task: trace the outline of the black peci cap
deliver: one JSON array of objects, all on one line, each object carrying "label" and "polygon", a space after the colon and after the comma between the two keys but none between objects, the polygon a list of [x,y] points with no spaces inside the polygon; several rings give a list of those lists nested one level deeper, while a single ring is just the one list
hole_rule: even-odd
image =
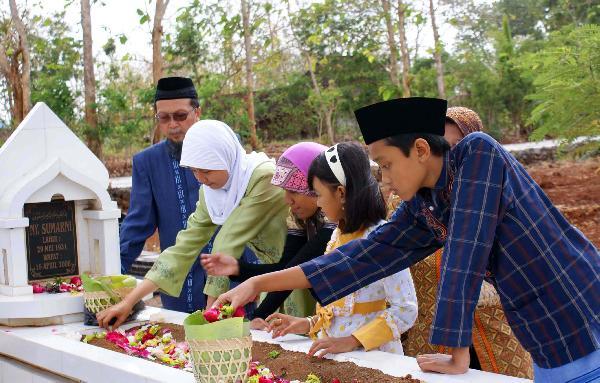
[{"label": "black peci cap", "polygon": [[158,80],[155,96],[155,102],[159,100],[194,98],[198,99],[198,96],[192,80],[190,78],[182,77],[165,77]]},{"label": "black peci cap", "polygon": [[443,136],[445,132],[447,101],[442,99],[418,97],[410,97],[390,100],[374,104],[358,109],[354,113],[366,144],[370,144],[381,139],[401,134],[412,133],[428,133]]}]

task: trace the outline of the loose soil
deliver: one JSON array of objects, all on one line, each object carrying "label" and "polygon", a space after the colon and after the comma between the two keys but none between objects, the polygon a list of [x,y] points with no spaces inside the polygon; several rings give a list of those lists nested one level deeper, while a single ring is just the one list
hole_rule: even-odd
[{"label": "loose soil", "polygon": [[[362,367],[350,362],[338,362],[328,359],[312,358],[303,353],[288,351],[277,345],[259,342],[253,342],[252,353],[252,359],[260,362],[267,367],[276,375],[280,376],[284,374],[286,379],[291,380],[296,379],[302,381],[311,373],[316,375],[325,383],[331,382],[335,378],[339,379],[341,383],[377,382],[386,383],[417,383],[422,382],[408,375],[402,378],[393,377],[376,370]],[[183,326],[170,323],[161,323],[161,334],[166,329],[170,329],[175,340],[179,342],[185,340],[185,334]],[[89,344],[124,354],[124,350],[104,339],[93,339]],[[269,358],[268,354],[273,351],[281,353],[274,359]],[[164,364],[156,359],[155,363]]]},{"label": "loose soil", "polygon": [[527,167],[528,172],[541,187],[551,200],[573,225],[579,229],[594,243],[596,247],[600,247],[600,158],[593,158],[583,161],[572,161],[540,162]]},{"label": "loose soil", "polygon": [[[378,370],[362,367],[350,362],[338,362],[328,359],[323,359],[315,357],[310,357],[304,353],[289,351],[285,350],[278,345],[259,342],[254,342],[252,349],[253,360],[256,360],[267,366],[275,375],[279,376],[285,373],[285,379],[292,380],[296,379],[303,381],[309,373],[317,375],[323,383],[333,382],[331,381],[336,378],[343,383],[373,382],[398,383],[418,383],[422,381],[413,378],[409,375],[402,378],[393,377],[383,373]],[[273,351],[277,351],[281,353],[274,359],[269,358],[268,354]]]}]

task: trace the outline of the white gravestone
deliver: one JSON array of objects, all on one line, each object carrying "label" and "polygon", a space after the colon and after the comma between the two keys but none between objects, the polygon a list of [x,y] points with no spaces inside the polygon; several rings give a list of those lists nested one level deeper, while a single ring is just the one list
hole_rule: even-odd
[{"label": "white gravestone", "polygon": [[56,277],[67,277],[89,272],[95,274],[120,274],[118,227],[119,209],[107,192],[109,173],[102,163],[60,119],[43,103],[38,103],[0,149],[0,324],[37,324],[62,323],[70,316],[73,320],[80,319],[83,308],[81,295],[75,296],[68,293],[50,294],[33,294],[32,282],[51,280]]}]

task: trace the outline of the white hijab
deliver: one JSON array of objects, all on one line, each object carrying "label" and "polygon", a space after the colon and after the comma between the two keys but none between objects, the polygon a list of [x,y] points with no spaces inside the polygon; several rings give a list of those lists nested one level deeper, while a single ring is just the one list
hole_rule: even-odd
[{"label": "white hijab", "polygon": [[249,181],[254,170],[258,165],[271,160],[263,153],[253,153],[247,154],[239,142],[235,134],[227,124],[216,120],[202,120],[192,125],[186,134],[183,143],[180,165],[186,167],[208,170],[227,170],[229,177],[226,185],[219,189],[202,186],[205,200],[211,220],[214,224],[222,225],[233,211],[239,204],[246,191]]}]

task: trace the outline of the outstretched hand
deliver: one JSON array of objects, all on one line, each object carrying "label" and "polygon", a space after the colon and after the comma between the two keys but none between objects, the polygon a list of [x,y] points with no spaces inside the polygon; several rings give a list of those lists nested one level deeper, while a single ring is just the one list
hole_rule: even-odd
[{"label": "outstretched hand", "polygon": [[257,289],[254,282],[253,278],[249,279],[232,289],[227,292],[222,294],[212,303],[211,307],[219,307],[225,304],[229,304],[235,309],[238,307],[243,306],[247,304],[256,300],[256,298],[260,292]]},{"label": "outstretched hand", "polygon": [[237,259],[229,255],[218,253],[213,254],[201,254],[201,265],[206,271],[208,275],[221,276],[226,276],[239,275],[239,265]]},{"label": "outstretched hand", "polygon": [[254,330],[261,330],[265,331],[268,329],[269,325],[264,319],[260,318],[257,317],[250,321],[250,328]]},{"label": "outstretched hand", "polygon": [[267,317],[267,321],[269,324],[267,331],[272,333],[272,338],[275,338],[289,334],[305,334],[309,332],[310,328],[310,322],[305,318],[301,318],[279,313],[274,313]]},{"label": "outstretched hand", "polygon": [[316,356],[322,358],[328,354],[334,354],[353,351],[360,346],[360,342],[353,336],[352,335],[345,337],[328,337],[315,340],[311,346],[308,353],[309,356]]},{"label": "outstretched hand", "polygon": [[462,374],[468,372],[470,362],[469,347],[453,348],[451,355],[441,354],[432,354],[418,355],[416,359],[419,366],[424,372],[435,372],[447,374]]}]

